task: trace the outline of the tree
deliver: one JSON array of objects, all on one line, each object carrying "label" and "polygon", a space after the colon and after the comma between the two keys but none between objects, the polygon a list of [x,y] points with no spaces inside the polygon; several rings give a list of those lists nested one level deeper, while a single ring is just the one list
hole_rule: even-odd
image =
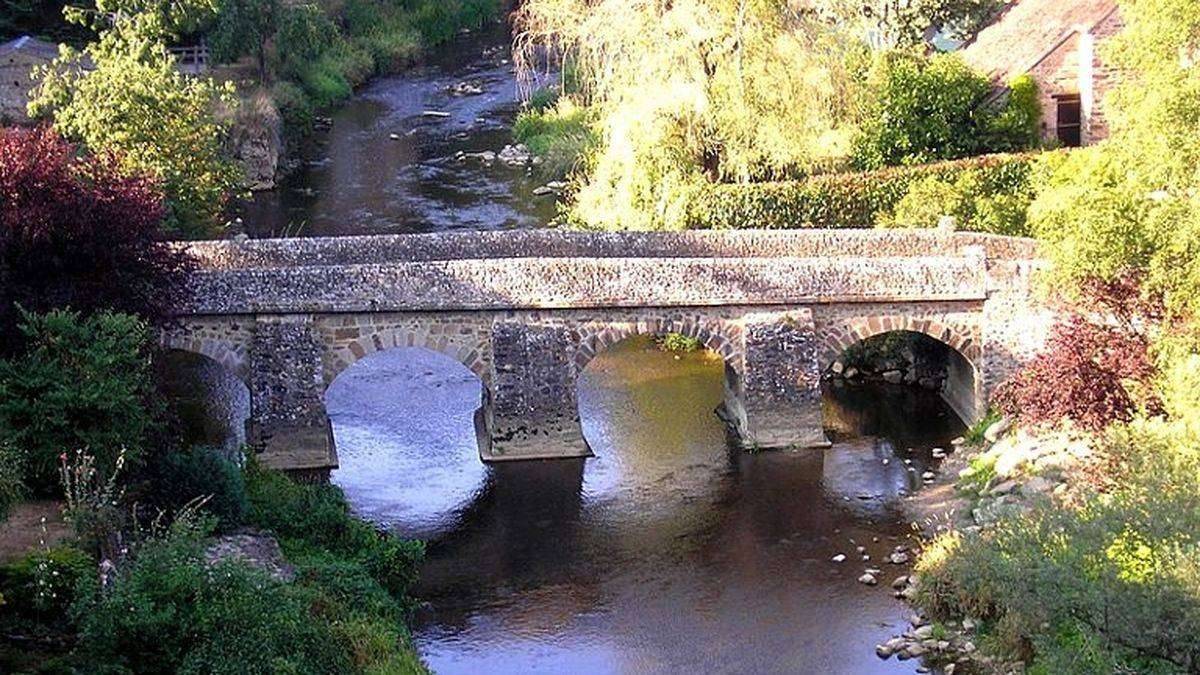
[{"label": "tree", "polygon": [[517,59],[524,72],[530,71],[545,48],[562,57],[580,85],[575,97],[594,112],[596,143],[583,162],[587,169],[576,197],[575,216],[589,226],[611,228],[678,227],[683,221],[689,192],[709,181],[741,182],[805,174],[845,156],[858,101],[849,71],[850,55],[865,49],[805,12],[792,11],[784,0],[687,0],[665,3],[618,0],[529,0],[515,14]]},{"label": "tree", "polygon": [[83,450],[95,458],[100,475],[111,476],[122,452],[127,463],[136,467],[141,461],[156,420],[149,356],[150,335],[148,327],[133,316],[103,312],[86,319],[74,312],[56,311],[43,315],[24,314],[21,329],[28,346],[22,355],[0,362],[0,442],[21,450],[26,458],[25,485],[41,495],[57,494],[61,488],[59,477],[60,455]]},{"label": "tree", "polygon": [[238,172],[223,150],[228,128],[215,114],[218,108],[234,106],[232,85],[218,85],[210,80],[187,77],[176,70],[174,60],[165,49],[165,39],[196,21],[191,12],[170,12],[155,5],[154,9],[100,2],[98,7],[117,10],[117,20],[106,26],[91,14],[71,13],[74,21],[92,21],[100,35],[81,52],[68,49],[52,66],[44,70],[29,107],[32,115],[50,117],[56,130],[95,153],[113,152],[125,170],[153,176],[159,180],[166,195],[167,212],[164,222],[168,229],[187,236],[207,235],[215,231],[227,197],[238,183]]},{"label": "tree", "polygon": [[980,29],[1003,6],[1001,0],[870,0],[866,2],[859,0],[819,0],[814,5],[815,11],[829,20],[858,24],[870,36],[876,47],[887,49],[915,47],[928,43],[934,34],[940,34],[957,39],[967,39]]},{"label": "tree", "polygon": [[258,65],[260,82],[265,85],[268,80],[268,49],[278,29],[281,7],[278,0],[221,0],[216,21],[209,34],[209,43],[215,59],[225,62],[232,61],[246,54],[254,54]]},{"label": "tree", "polygon": [[913,50],[877,52],[866,77],[867,112],[861,134],[854,143],[853,162],[859,169],[872,169],[901,164],[918,164],[991,152],[1021,150],[1032,146],[1037,142],[1036,125],[1040,118],[1035,86],[1028,77],[1014,83],[1014,88],[1003,104],[988,104],[987,97],[994,90],[989,80],[974,71],[955,55],[927,55]]},{"label": "tree", "polygon": [[1093,275],[1112,280],[1131,269],[1144,273],[1149,290],[1166,298],[1168,335],[1190,343],[1186,350],[1200,349],[1200,333],[1195,322],[1200,315],[1200,197],[1195,188],[1200,171],[1200,84],[1197,43],[1200,32],[1200,10],[1189,0],[1129,0],[1120,8],[1126,27],[1106,47],[1107,56],[1122,75],[1118,86],[1101,104],[1113,130],[1105,142],[1073,153],[1046,168],[1042,187],[1031,208],[1030,219],[1035,235],[1047,242],[1045,250],[1054,263],[1054,284],[1062,288],[1078,288]]},{"label": "tree", "polygon": [[67,307],[88,315],[106,309],[134,314],[156,323],[165,319],[184,292],[185,274],[193,264],[189,254],[162,241],[160,229],[165,210],[158,182],[142,174],[127,174],[120,168],[121,162],[111,155],[86,156],[49,129],[0,129],[0,346],[0,356],[18,348],[16,305],[37,313]]}]

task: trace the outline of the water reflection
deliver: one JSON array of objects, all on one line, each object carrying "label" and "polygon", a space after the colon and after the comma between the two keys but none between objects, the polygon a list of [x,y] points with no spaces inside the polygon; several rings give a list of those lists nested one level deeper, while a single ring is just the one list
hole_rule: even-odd
[{"label": "water reflection", "polygon": [[[431,542],[418,593],[429,605],[418,617],[414,638],[427,661],[438,673],[652,673],[657,672],[754,673],[834,673],[913,672],[916,664],[882,663],[872,647],[900,628],[906,611],[883,585],[871,589],[855,581],[865,566],[880,566],[886,553],[907,535],[895,502],[924,467],[925,450],[959,432],[931,395],[903,390],[830,392],[833,415],[844,427],[832,450],[749,454],[727,450],[723,428],[712,412],[722,398],[723,364],[703,352],[674,357],[635,339],[596,357],[580,381],[580,407],[587,438],[596,458],[496,465],[461,483],[458,457],[477,452],[470,417],[479,393],[454,376],[447,380],[420,371],[420,388],[378,384],[348,387],[331,409],[344,467],[335,476],[358,508],[378,518],[388,503],[421,504],[424,512],[441,499],[456,517],[430,517],[417,527],[403,514],[413,506],[395,506],[393,525],[399,532],[426,531]],[[875,435],[848,439],[854,425],[869,427]],[[860,561],[854,546],[863,545],[872,561]],[[830,562],[837,552],[852,557],[844,564]],[[386,456],[398,452],[410,455],[401,461]]]},{"label": "water reflection", "polygon": [[340,465],[331,478],[343,488],[359,515],[373,522],[398,525],[410,537],[433,536],[451,526],[484,486],[488,470],[479,460],[473,428],[473,416],[481,397],[481,382],[466,367],[443,355],[419,348],[402,348],[383,351],[359,361],[338,376],[326,392],[326,406],[333,423]]}]

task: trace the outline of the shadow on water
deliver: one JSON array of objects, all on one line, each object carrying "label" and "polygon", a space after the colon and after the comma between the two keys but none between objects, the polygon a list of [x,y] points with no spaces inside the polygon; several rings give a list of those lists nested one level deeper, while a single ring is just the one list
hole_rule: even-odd
[{"label": "shadow on water", "polygon": [[[727,450],[723,428],[712,412],[722,398],[722,363],[706,351],[674,356],[634,338],[594,358],[580,380],[579,397],[585,435],[598,456],[590,459],[499,464],[486,468],[479,463],[469,414],[478,401],[478,382],[427,354],[407,352],[339,380],[327,395],[344,466],[334,476],[359,511],[402,532],[428,538],[429,552],[417,593],[425,603],[413,635],[430,666],[438,673],[622,673],[626,672],[833,673],[913,672],[917,664],[882,663],[872,647],[901,628],[906,611],[886,587],[902,570],[881,561],[908,533],[896,505],[901,494],[916,487],[931,446],[944,443],[962,430],[935,395],[906,389],[828,391],[827,404],[838,440],[830,450],[749,454]],[[862,586],[855,580],[867,566],[889,567],[879,588]],[[872,561],[860,561],[855,545],[864,546]],[[844,564],[830,561],[839,552],[852,558]]]},{"label": "shadow on water", "polygon": [[508,47],[510,38],[506,26],[498,22],[480,32],[459,37],[430,53],[422,64],[398,74],[374,80],[332,114],[332,126],[305,139],[298,169],[287,176],[276,190],[258,193],[238,210],[251,236],[277,236],[285,233],[309,236],[392,233],[532,227],[546,224],[556,214],[553,197],[532,194],[546,179],[526,167],[509,167],[500,162],[458,157],[458,153],[497,152],[513,141],[510,129],[520,107],[516,78]]}]

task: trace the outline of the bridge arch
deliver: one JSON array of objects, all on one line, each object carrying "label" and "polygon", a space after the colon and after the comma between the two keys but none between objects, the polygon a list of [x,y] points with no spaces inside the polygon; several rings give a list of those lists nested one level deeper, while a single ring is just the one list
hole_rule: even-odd
[{"label": "bridge arch", "polygon": [[439,335],[427,331],[410,328],[380,328],[366,333],[342,343],[330,347],[326,358],[324,378],[326,387],[330,386],[340,374],[355,363],[378,352],[399,348],[420,348],[448,357],[463,365],[480,379],[487,389],[490,381],[490,376],[486,355],[487,344],[481,339],[475,340],[454,339],[445,334]]},{"label": "bridge arch", "polygon": [[577,372],[582,372],[597,355],[620,342],[641,335],[651,336],[672,333],[676,333],[698,340],[704,347],[721,356],[727,367],[740,374],[744,363],[744,357],[738,346],[738,327],[726,322],[711,322],[665,317],[658,317],[634,321],[599,324],[586,326],[580,330],[579,345],[574,358]]},{"label": "bridge arch", "polygon": [[856,317],[827,331],[823,337],[818,363],[819,371],[824,372],[850,347],[876,336],[897,332],[909,332],[927,336],[947,348],[946,379],[940,392],[943,399],[966,424],[971,424],[983,415],[985,402],[981,353],[977,328],[937,318],[896,314],[878,316]]},{"label": "bridge arch", "polygon": [[249,384],[248,360],[245,346],[231,340],[208,337],[197,337],[180,332],[171,332],[163,335],[159,345],[166,351],[172,350],[197,354],[208,358],[222,366],[245,384]]}]

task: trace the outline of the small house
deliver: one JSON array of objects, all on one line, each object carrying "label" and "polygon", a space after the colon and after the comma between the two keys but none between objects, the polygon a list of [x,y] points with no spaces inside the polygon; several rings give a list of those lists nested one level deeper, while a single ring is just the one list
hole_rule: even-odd
[{"label": "small house", "polygon": [[991,77],[999,88],[1018,76],[1028,73],[1037,83],[1042,111],[1042,137],[1069,146],[1086,145],[1105,138],[1108,131],[1101,103],[1111,84],[1113,73],[1105,63],[1098,45],[1121,29],[1120,13],[1115,0],[1016,0],[959,51],[967,63]]}]

